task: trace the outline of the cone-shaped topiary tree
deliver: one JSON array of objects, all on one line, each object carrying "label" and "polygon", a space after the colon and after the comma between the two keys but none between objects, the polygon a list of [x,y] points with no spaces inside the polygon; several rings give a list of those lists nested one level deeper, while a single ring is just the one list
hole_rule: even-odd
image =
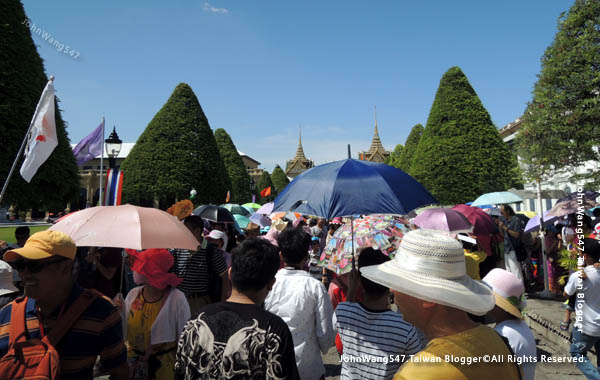
[{"label": "cone-shaped topiary tree", "polygon": [[399,160],[399,164],[398,168],[410,174],[412,163],[413,158],[424,130],[424,127],[420,123],[413,126],[409,134],[405,143],[405,146],[400,156]]},{"label": "cone-shaped topiary tree", "polygon": [[134,204],[150,206],[158,201],[160,208],[167,208],[176,200],[187,199],[192,188],[197,189],[196,204],[219,204],[225,201],[227,192],[231,187],[215,138],[204,113],[192,89],[186,83],[181,83],[175,89],[166,103],[150,122],[121,166],[124,172],[123,191],[124,203],[128,202]]},{"label": "cone-shaped topiary tree", "polygon": [[443,204],[463,203],[473,200],[483,193],[506,190],[515,184],[513,176],[517,163],[507,146],[502,140],[488,113],[460,68],[452,67],[443,76],[430,112],[426,126],[412,161],[411,174],[419,181]]},{"label": "cone-shaped topiary tree", "polygon": [[236,203],[243,204],[251,201],[251,192],[250,185],[251,179],[247,171],[242,159],[237,150],[231,138],[225,130],[221,128],[215,130],[215,137],[218,148],[229,177],[231,181],[230,200],[231,203]]},{"label": "cone-shaped topiary tree", "polygon": [[276,193],[279,194],[285,187],[290,182],[284,172],[279,165],[276,165],[271,175],[271,180],[273,184],[276,189]]},{"label": "cone-shaped topiary tree", "polygon": [[[568,12],[561,15],[558,24],[558,30],[552,43],[546,50],[541,59],[541,70],[533,91],[533,100],[528,104],[517,139],[518,150],[521,157],[526,178],[532,181],[541,181],[561,170],[572,175],[579,172],[576,168],[587,161],[600,161],[600,154],[596,148],[600,145],[600,7],[598,0],[576,0]],[[595,190],[600,186],[600,171],[593,169],[572,179],[591,179],[595,181]]]},{"label": "cone-shaped topiary tree", "polygon": [[[276,192],[277,190],[273,184],[270,177],[269,173],[265,170],[262,174],[256,186],[257,198],[262,204],[269,202],[275,198]],[[263,198],[260,193],[268,187],[271,187],[271,194]]]},{"label": "cone-shaped topiary tree", "polygon": [[404,149],[403,145],[399,144],[397,144],[393,152],[388,157],[385,161],[386,164],[397,168],[400,168],[399,163],[400,165],[400,158],[402,153]]},{"label": "cone-shaped topiary tree", "polygon": [[[23,7],[19,0],[7,0],[0,3],[0,67],[0,138],[2,149],[0,149],[0,177],[3,185],[24,138],[43,90],[48,80],[44,70],[43,62],[32,39]],[[65,208],[68,202],[77,200],[80,186],[78,170],[58,104],[56,104],[55,117],[58,145],[48,159],[39,169],[30,183],[26,183],[18,172],[24,157],[19,160],[2,203],[5,205],[14,204],[20,209],[33,209],[61,210]],[[60,90],[61,78],[56,78],[55,87]]]}]

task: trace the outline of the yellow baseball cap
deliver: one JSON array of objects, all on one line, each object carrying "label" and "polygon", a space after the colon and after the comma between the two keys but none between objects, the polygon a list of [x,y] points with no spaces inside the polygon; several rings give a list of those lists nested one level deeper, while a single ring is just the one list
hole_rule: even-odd
[{"label": "yellow baseball cap", "polygon": [[30,236],[23,247],[5,252],[3,256],[4,260],[8,262],[15,261],[20,257],[31,260],[39,260],[49,258],[55,256],[61,256],[73,260],[76,253],[76,246],[74,242],[69,236],[62,232],[58,231],[47,230],[38,232]]}]

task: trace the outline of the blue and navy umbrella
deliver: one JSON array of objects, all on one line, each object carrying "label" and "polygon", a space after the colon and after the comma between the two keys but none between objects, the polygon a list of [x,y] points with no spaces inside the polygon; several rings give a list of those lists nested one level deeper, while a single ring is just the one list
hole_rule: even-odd
[{"label": "blue and navy umbrella", "polygon": [[291,210],[330,219],[339,216],[348,216],[360,214],[390,214],[405,215],[410,211],[421,206],[438,203],[436,199],[416,180],[401,170],[384,164],[352,159],[347,159],[317,166],[303,173],[294,179],[277,197],[274,202],[273,212]]}]

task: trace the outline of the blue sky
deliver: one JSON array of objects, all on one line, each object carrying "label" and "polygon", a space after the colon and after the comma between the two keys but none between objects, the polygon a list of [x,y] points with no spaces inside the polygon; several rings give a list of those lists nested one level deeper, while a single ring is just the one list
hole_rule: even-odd
[{"label": "blue sky", "polygon": [[351,144],[353,156],[369,147],[373,134],[375,104],[381,140],[388,150],[404,142],[413,125],[426,122],[441,76],[452,66],[461,66],[497,126],[501,127],[522,114],[540,69],[540,58],[555,36],[559,14],[569,9],[573,1],[543,0],[494,2],[490,1],[394,1],[390,0],[358,1],[203,0],[61,1],[23,0],[26,13],[32,23],[75,52],[71,55],[63,53],[34,32],[33,37],[48,73],[56,76],[55,86],[71,140],[74,144],[93,130],[105,115],[108,128],[115,125],[122,140],[134,143],[179,83],[184,81],[192,87],[213,129],[224,128],[231,136],[238,149],[256,159],[268,170],[294,156],[301,126],[304,152],[318,164],[345,158],[347,154],[346,145]]}]

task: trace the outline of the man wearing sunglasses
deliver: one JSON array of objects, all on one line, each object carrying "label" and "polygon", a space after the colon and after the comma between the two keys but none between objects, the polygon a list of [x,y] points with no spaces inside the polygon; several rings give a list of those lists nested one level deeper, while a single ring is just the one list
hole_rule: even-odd
[{"label": "man wearing sunglasses", "polygon": [[[41,231],[32,235],[22,248],[8,250],[2,257],[18,271],[23,283],[25,296],[28,297],[26,308],[27,331],[30,339],[40,338],[51,331],[60,322],[84,290],[75,283],[72,271],[76,248],[72,239],[66,234],[56,231]],[[94,299],[55,346],[60,358],[61,379],[92,379],[94,363],[99,355],[104,367],[110,370],[112,379],[128,379],[128,368],[126,362],[126,352],[123,340],[120,313],[105,296]],[[11,315],[13,302],[0,310],[0,358],[8,352]]]}]

